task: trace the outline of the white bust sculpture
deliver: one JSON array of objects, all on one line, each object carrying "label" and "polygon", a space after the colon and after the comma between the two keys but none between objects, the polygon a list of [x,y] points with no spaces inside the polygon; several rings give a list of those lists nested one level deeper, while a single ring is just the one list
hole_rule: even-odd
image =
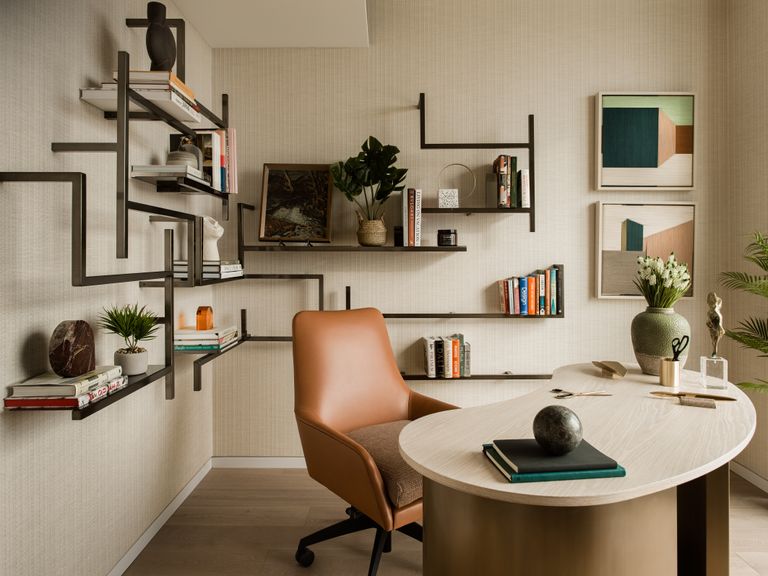
[{"label": "white bust sculpture", "polygon": [[217,243],[220,238],[224,233],[224,229],[216,220],[206,215],[203,219],[203,260],[208,261],[216,261],[220,260]]}]

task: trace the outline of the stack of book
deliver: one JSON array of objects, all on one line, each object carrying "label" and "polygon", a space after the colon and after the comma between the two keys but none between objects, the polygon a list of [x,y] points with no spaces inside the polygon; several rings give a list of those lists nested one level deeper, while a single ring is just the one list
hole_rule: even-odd
[{"label": "stack of book", "polygon": [[422,189],[409,188],[402,193],[403,246],[412,247],[421,246],[422,241],[421,234],[422,206]]},{"label": "stack of book", "polygon": [[[202,276],[203,280],[223,279],[242,277],[244,273],[243,267],[239,260],[203,260],[202,265]],[[187,279],[189,266],[187,260],[175,260],[173,266],[174,278],[183,280]]]},{"label": "stack of book", "polygon": [[[203,152],[203,164],[202,171],[204,180],[215,190],[225,193],[234,194],[238,193],[236,132],[234,128],[212,130],[197,130],[195,145]],[[178,150],[184,136],[180,134],[170,134],[170,150]]]},{"label": "stack of book", "polygon": [[10,387],[10,395],[4,399],[4,405],[6,409],[41,409],[71,408],[78,409],[96,402],[128,385],[128,377],[123,375],[120,366],[103,366],[77,377],[63,378],[51,372],[45,373]]},{"label": "stack of book", "polygon": [[489,187],[487,205],[502,208],[530,208],[530,175],[528,169],[517,170],[517,156],[499,155],[493,163],[493,177],[491,181],[493,186]]},{"label": "stack of book", "polygon": [[520,277],[512,277],[498,281],[500,308],[504,314],[528,316],[554,316],[563,314],[563,304],[562,291],[563,277],[561,268],[554,265],[545,270],[538,270],[528,275]]},{"label": "stack of book", "polygon": [[471,345],[465,341],[464,335],[459,333],[446,337],[426,337],[422,339],[424,347],[425,369],[426,377],[431,378],[449,379],[456,378],[465,378],[471,376]]},{"label": "stack of book", "polygon": [[509,482],[515,483],[581,479],[615,477],[625,477],[626,470],[600,451],[584,440],[571,452],[558,456],[553,456],[544,451],[535,439],[506,439],[496,440],[489,444],[483,444],[483,451],[486,456]]},{"label": "stack of book", "polygon": [[209,330],[197,330],[193,328],[185,328],[174,330],[174,347],[176,351],[210,353],[212,352],[223,351],[236,344],[238,340],[238,331],[235,325],[224,328],[216,328]]},{"label": "stack of book", "polygon": [[209,182],[205,179],[202,171],[187,165],[131,165],[131,177],[141,180],[155,183],[159,181],[175,181],[180,178],[186,178],[205,185],[209,185]]},{"label": "stack of book", "polygon": [[[171,71],[131,71],[129,75],[129,87],[138,94],[154,104],[178,120],[197,123],[202,119],[194,92]],[[103,82],[100,88],[81,89],[81,98],[105,111],[117,111],[117,82]],[[129,111],[142,111],[144,110],[133,102],[129,100]],[[116,70],[112,78],[117,79]]]}]

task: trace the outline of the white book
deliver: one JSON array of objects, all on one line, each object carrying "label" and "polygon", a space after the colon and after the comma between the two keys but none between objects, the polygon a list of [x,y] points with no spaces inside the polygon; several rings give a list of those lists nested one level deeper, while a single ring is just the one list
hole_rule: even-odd
[{"label": "white book", "polygon": [[452,346],[452,339],[447,337],[442,337],[444,353],[443,352],[444,364],[444,376],[447,380],[453,378],[452,373],[453,369]]},{"label": "white book", "polygon": [[217,272],[209,272],[204,269],[202,278],[207,279],[225,279],[244,276],[242,270],[227,271]]},{"label": "white book", "polygon": [[131,177],[146,176],[161,176],[184,177],[189,177],[201,180],[203,179],[203,174],[201,170],[187,165],[131,165]]},{"label": "white book", "polygon": [[520,184],[521,206],[523,208],[531,208],[530,187],[530,178],[529,169],[521,169],[520,174]]},{"label": "white book", "polygon": [[427,378],[436,378],[436,369],[435,346],[435,337],[424,337],[423,339],[425,355],[425,370]]},{"label": "white book", "polygon": [[422,207],[422,189],[415,189],[415,202],[414,219],[415,223],[414,230],[415,246],[421,246],[421,231],[422,217],[421,213]]},{"label": "white book", "polygon": [[[178,120],[193,123],[200,123],[202,116],[187,101],[172,90],[165,91],[157,90],[136,90],[136,92]],[[102,110],[113,112],[117,110],[117,90],[94,88],[92,89],[81,89],[80,94],[81,99],[93,105]],[[129,99],[129,112],[135,112],[146,111],[142,107]]]}]

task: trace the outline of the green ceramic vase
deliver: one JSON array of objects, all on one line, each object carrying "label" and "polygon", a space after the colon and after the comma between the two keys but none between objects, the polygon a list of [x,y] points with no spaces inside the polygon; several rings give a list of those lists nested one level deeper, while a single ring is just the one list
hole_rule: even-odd
[{"label": "green ceramic vase", "polygon": [[[631,326],[631,335],[634,352],[643,373],[659,376],[659,363],[661,358],[672,357],[672,340],[686,335],[690,337],[691,330],[688,321],[681,315],[675,312],[673,308],[663,308],[647,307],[645,311],[637,315],[633,320]],[[681,366],[685,366],[688,348],[680,356]]]}]

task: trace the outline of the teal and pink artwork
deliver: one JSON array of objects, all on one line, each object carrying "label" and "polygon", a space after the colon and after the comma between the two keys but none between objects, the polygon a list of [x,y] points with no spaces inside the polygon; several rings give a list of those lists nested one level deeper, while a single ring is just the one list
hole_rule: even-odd
[{"label": "teal and pink artwork", "polygon": [[617,188],[689,188],[693,187],[694,119],[694,96],[690,94],[600,94],[598,98],[599,144],[598,188],[604,189]]}]

